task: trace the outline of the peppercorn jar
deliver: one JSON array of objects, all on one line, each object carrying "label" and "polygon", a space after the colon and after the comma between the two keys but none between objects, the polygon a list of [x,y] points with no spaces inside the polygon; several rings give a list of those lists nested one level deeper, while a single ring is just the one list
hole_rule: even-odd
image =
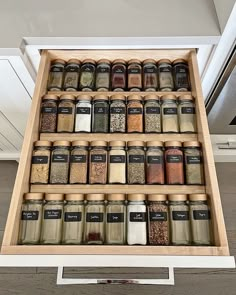
[{"label": "peppercorn jar", "polygon": [[146,245],[147,243],[147,228],[146,230],[147,224],[147,212],[146,208],[145,199],[146,199],[144,194],[128,194],[127,216],[127,241],[128,245]]},{"label": "peppercorn jar", "polygon": [[177,59],[173,61],[173,76],[175,88],[176,91],[189,91],[190,89],[189,73],[188,64],[186,60],[182,59]]},{"label": "peppercorn jar", "polygon": [[82,64],[81,68],[80,77],[79,89],[83,91],[93,91],[94,89],[95,79],[96,63],[94,60],[90,59],[85,59]]},{"label": "peppercorn jar", "polygon": [[147,59],[143,61],[143,90],[146,91],[157,91],[158,86],[157,71],[157,67],[156,63],[154,59]]},{"label": "peppercorn jar", "polygon": [[50,184],[67,184],[68,182],[69,169],[70,155],[70,142],[68,141],[55,141],[53,144],[53,148],[51,158],[50,180]]},{"label": "peppercorn jar", "polygon": [[67,91],[77,91],[79,82],[80,68],[80,61],[76,59],[69,59],[65,67],[64,84],[64,90]]},{"label": "peppercorn jar", "polygon": [[145,159],[144,142],[142,141],[130,141],[126,144],[128,145],[127,158],[127,180],[128,184],[145,184]]},{"label": "peppercorn jar", "polygon": [[202,245],[203,246],[208,246],[212,244],[212,237],[213,239],[211,224],[211,220],[210,209],[208,205],[207,199],[208,199],[206,194],[190,194],[189,197],[190,219],[191,223],[192,241],[194,245],[198,246]]},{"label": "peppercorn jar", "polygon": [[142,97],[138,95],[133,95],[135,94],[128,96],[127,115],[127,132],[130,133],[142,133],[143,131],[143,110]]},{"label": "peppercorn jar", "polygon": [[110,99],[111,100],[110,109],[110,132],[113,133],[124,133],[126,130],[126,105],[125,101],[126,99],[124,95],[116,94],[114,95],[112,95]]},{"label": "peppercorn jar", "polygon": [[136,59],[131,59],[128,63],[128,90],[131,91],[138,91],[142,90],[142,70],[141,61]]},{"label": "peppercorn jar", "polygon": [[109,105],[108,96],[106,96],[102,94],[97,94],[99,95],[95,95],[93,101],[94,101],[93,108],[93,132],[98,133],[107,133],[109,130]]},{"label": "peppercorn jar", "polygon": [[23,201],[23,203],[21,207],[21,216],[19,232],[18,241],[19,244],[30,245],[39,244],[40,240],[41,228],[42,217],[43,203],[43,194],[41,193],[26,193],[28,194],[24,194]]},{"label": "peppercorn jar", "polygon": [[49,133],[51,133],[56,132],[57,122],[57,106],[58,98],[56,95],[52,95],[51,94],[47,95],[44,95],[42,99],[41,109],[40,128],[40,132]]},{"label": "peppercorn jar", "polygon": [[65,244],[76,244],[74,245],[81,244],[83,241],[83,237],[84,215],[84,195],[82,194],[66,194],[65,197],[64,213],[63,222],[63,228],[62,243]]},{"label": "peppercorn jar", "polygon": [[162,131],[165,133],[178,133],[179,131],[178,116],[177,111],[177,107],[176,96],[172,95],[165,95],[161,97],[162,105]]},{"label": "peppercorn jar", "polygon": [[112,91],[124,91],[126,88],[126,61],[122,59],[117,59],[113,61],[113,63],[111,73],[111,85]]},{"label": "peppercorn jar", "polygon": [[87,183],[88,161],[88,148],[89,144],[88,141],[73,141],[72,144],[72,148],[70,158],[70,172],[69,183],[72,184],[85,184]]},{"label": "peppercorn jar", "polygon": [[75,103],[74,105],[75,97],[72,95],[65,94],[67,95],[61,95],[58,107],[58,117],[57,128],[57,132],[69,133],[73,132],[74,128],[75,108]]},{"label": "peppercorn jar", "polygon": [[30,183],[33,184],[48,184],[49,174],[50,161],[51,151],[51,142],[49,141],[36,141],[34,144],[34,149],[32,155],[31,166],[31,170]]},{"label": "peppercorn jar", "polygon": [[49,91],[61,91],[63,86],[64,70],[65,65],[66,63],[65,61],[60,59],[55,59],[57,60],[52,61],[50,68],[48,80],[48,87],[47,87]]},{"label": "peppercorn jar", "polygon": [[194,141],[183,142],[184,150],[184,158],[185,168],[186,184],[191,185],[203,185],[204,183],[204,179],[203,162],[202,155],[201,146],[200,142]]},{"label": "peppercorn jar", "polygon": [[168,59],[162,59],[158,61],[158,71],[159,83],[159,87],[160,91],[173,91],[174,89],[174,83],[172,75],[172,68],[171,61]]},{"label": "peppercorn jar", "polygon": [[108,203],[106,207],[106,225],[105,223],[106,231],[106,244],[120,245],[124,245],[126,242],[126,214],[125,195],[123,194],[109,194],[107,197]]},{"label": "peppercorn jar", "polygon": [[163,184],[165,183],[164,170],[163,147],[163,142],[159,141],[148,141],[147,143],[146,158],[146,172],[147,184]]},{"label": "peppercorn jar", "polygon": [[184,184],[184,173],[183,160],[182,143],[178,141],[169,141],[165,142],[165,163],[166,179],[166,183],[169,184],[181,185]]},{"label": "peppercorn jar", "polygon": [[108,182],[111,184],[125,184],[126,182],[126,154],[125,147],[126,143],[123,141],[112,141],[108,143],[110,148],[108,155],[109,153],[108,160],[109,158],[108,169]]},{"label": "peppercorn jar", "polygon": [[150,194],[152,195],[148,195],[148,203],[147,207],[148,217],[148,240],[150,245],[169,245],[169,218],[167,200],[167,195],[161,194]]},{"label": "peppercorn jar", "polygon": [[75,125],[75,132],[91,132],[92,109],[92,105],[91,102],[92,98],[91,96],[86,94],[81,94],[83,95],[79,95],[76,99],[76,106]]},{"label": "peppercorn jar", "polygon": [[97,91],[108,91],[110,87],[110,74],[111,70],[110,61],[106,59],[102,59],[97,62],[96,75],[96,87],[95,87]]},{"label": "peppercorn jar", "polygon": [[50,244],[52,245],[61,244],[62,239],[63,219],[64,196],[63,194],[46,194],[45,197],[45,203],[43,207],[43,216],[42,225],[41,238],[40,240],[41,244]]},{"label": "peppercorn jar", "polygon": [[189,214],[189,207],[187,203],[187,195],[182,194],[168,195],[169,205],[170,221],[171,233],[170,238],[172,246],[173,245],[190,245],[191,243],[190,219]]},{"label": "peppercorn jar", "polygon": [[194,98],[190,95],[183,95],[178,98],[179,100],[178,110],[179,122],[180,132],[183,133],[196,133],[197,131],[196,122],[195,105],[193,99]]},{"label": "peppercorn jar", "polygon": [[85,207],[85,216],[84,237],[84,243],[87,244],[103,244],[105,240],[105,204],[104,202],[105,198],[104,194],[88,194],[86,198],[87,202],[86,206]]},{"label": "peppercorn jar", "polygon": [[144,129],[145,133],[160,133],[161,131],[161,122],[160,103],[159,98],[157,95],[151,94],[150,95],[146,95],[144,98]]},{"label": "peppercorn jar", "polygon": [[91,147],[89,159],[89,183],[92,184],[106,184],[107,180],[107,142],[105,141],[92,141],[91,143]]}]

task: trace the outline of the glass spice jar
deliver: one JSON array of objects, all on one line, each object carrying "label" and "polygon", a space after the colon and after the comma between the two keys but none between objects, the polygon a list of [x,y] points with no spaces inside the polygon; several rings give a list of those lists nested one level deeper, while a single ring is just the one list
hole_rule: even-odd
[{"label": "glass spice jar", "polygon": [[46,194],[45,197],[45,203],[43,207],[43,216],[42,225],[41,238],[40,240],[41,244],[49,244],[53,245],[60,244],[62,240],[63,218],[64,196],[63,194]]},{"label": "glass spice jar", "polygon": [[157,68],[156,63],[154,59],[147,59],[143,61],[143,90],[146,91],[157,91],[158,86],[157,73]]},{"label": "glass spice jar", "polygon": [[84,237],[84,243],[87,244],[103,244],[105,240],[105,206],[104,202],[105,198],[104,194],[88,194],[86,198],[87,202],[87,204],[85,207],[85,216]]},{"label": "glass spice jar", "polygon": [[194,245],[197,245],[208,246],[212,244],[212,235],[210,210],[208,205],[207,202],[207,195],[205,194],[191,194],[189,195],[189,199],[190,219],[191,223],[192,241]]},{"label": "glass spice jar", "polygon": [[51,91],[62,91],[64,72],[64,68],[66,63],[65,61],[60,59],[57,59],[51,62],[51,63],[49,75],[48,80],[48,90]]},{"label": "glass spice jar", "polygon": [[96,63],[94,60],[90,59],[85,59],[81,67],[80,79],[79,88],[80,89],[83,91],[93,91],[94,89],[95,79]]},{"label": "glass spice jar", "polygon": [[186,184],[191,185],[203,185],[204,183],[204,179],[203,162],[202,157],[201,146],[200,142],[194,141],[183,142],[184,150],[184,158],[185,168]]},{"label": "glass spice jar", "polygon": [[126,61],[122,59],[117,59],[113,61],[113,63],[111,73],[111,85],[112,91],[124,91],[126,88]]},{"label": "glass spice jar", "polygon": [[162,105],[162,131],[165,133],[178,133],[179,131],[178,117],[177,110],[176,96],[172,95],[165,95],[161,97]]},{"label": "glass spice jar", "polygon": [[142,141],[128,141],[127,146],[128,144],[127,159],[127,180],[128,184],[145,184],[145,159],[144,142]]},{"label": "glass spice jar", "polygon": [[127,132],[130,133],[135,133],[133,132],[142,133],[143,131],[143,110],[142,97],[138,95],[131,95],[128,97],[127,114]]},{"label": "glass spice jar", "polygon": [[189,216],[189,208],[187,204],[187,195],[178,194],[168,195],[169,205],[170,216],[171,236],[171,244],[174,245],[190,245],[191,243],[190,221]]},{"label": "glass spice jar", "polygon": [[81,94],[83,95],[79,95],[76,100],[76,106],[75,125],[75,132],[91,132],[91,126],[92,110],[92,106],[91,102],[92,98],[91,96],[86,94]]},{"label": "glass spice jar", "polygon": [[146,228],[147,224],[146,211],[145,199],[146,199],[144,194],[128,194],[127,216],[127,241],[128,245],[146,245],[147,243],[147,230]]},{"label": "glass spice jar", "polygon": [[69,94],[65,95],[61,95],[59,103],[58,108],[58,117],[57,128],[57,132],[69,133],[73,132],[74,128],[75,108],[75,103],[74,105],[75,97],[72,95],[67,95]]},{"label": "glass spice jar", "polygon": [[84,195],[82,194],[66,194],[65,196],[65,200],[66,202],[64,206],[63,230],[62,241],[63,244],[73,244],[77,245],[82,243],[83,241],[83,237],[84,215]]},{"label": "glass spice jar", "polygon": [[150,194],[152,195],[148,195],[148,203],[147,207],[148,217],[148,240],[150,245],[169,245],[169,218],[167,200],[167,195],[161,194]]},{"label": "glass spice jar", "polygon": [[91,144],[91,148],[89,162],[89,183],[92,184],[106,184],[107,180],[107,142],[105,141],[92,141]]},{"label": "glass spice jar", "polygon": [[44,95],[42,99],[41,109],[40,128],[40,132],[48,133],[52,133],[56,132],[57,122],[57,106],[58,98],[56,95],[52,95],[51,94],[47,95]]},{"label": "glass spice jar", "polygon": [[110,61],[106,59],[101,59],[97,62],[96,75],[96,87],[95,87],[97,91],[108,91],[110,87],[110,72],[111,70]]},{"label": "glass spice jar", "polygon": [[19,233],[18,239],[18,243],[21,244],[30,245],[39,244],[40,240],[41,226],[42,220],[43,198],[43,193],[26,193],[28,194],[24,194],[22,207],[21,208],[21,217]]},{"label": "glass spice jar", "polygon": [[159,83],[159,87],[160,91],[173,91],[174,89],[174,83],[172,75],[172,68],[171,61],[168,59],[162,59],[158,61],[158,71]]},{"label": "glass spice jar", "polygon": [[124,95],[116,94],[114,95],[112,95],[110,99],[111,100],[110,109],[110,132],[112,133],[116,132],[117,133],[123,132],[123,134],[126,130],[126,106],[125,101],[126,99]]},{"label": "glass spice jar", "polygon": [[72,184],[86,184],[87,182],[88,161],[88,148],[89,144],[88,141],[73,141],[72,144],[72,148],[70,158],[70,174],[69,183]]},{"label": "glass spice jar", "polygon": [[94,101],[93,108],[93,132],[98,133],[107,133],[109,130],[109,105],[108,96],[106,96],[102,94],[97,94],[99,95],[95,95],[93,101]]},{"label": "glass spice jar", "polygon": [[126,143],[123,141],[110,141],[109,144],[110,149],[109,152],[108,176],[108,182],[111,184],[115,184],[113,183],[120,184],[125,184],[126,182],[126,154],[125,147]]},{"label": "glass spice jar", "polygon": [[193,99],[194,98],[190,95],[183,95],[178,98],[179,100],[178,110],[179,122],[180,132],[183,133],[196,133],[197,131],[196,122],[195,105]]},{"label": "glass spice jar", "polygon": [[188,91],[190,90],[189,73],[188,64],[186,60],[182,59],[177,59],[173,61],[173,74],[175,89],[177,91]]},{"label": "glass spice jar", "polygon": [[159,141],[149,141],[147,142],[146,161],[146,170],[147,184],[163,184],[165,183],[164,170],[163,149],[163,142]]},{"label": "glass spice jar", "polygon": [[49,141],[36,141],[34,144],[34,149],[32,154],[31,169],[30,183],[33,184],[48,184],[49,174],[50,161],[51,149],[51,142]]},{"label": "glass spice jar", "polygon": [[128,63],[128,90],[131,91],[138,91],[142,90],[142,70],[141,61],[136,59],[131,59]]},{"label": "glass spice jar", "polygon": [[126,242],[126,214],[125,195],[123,194],[109,194],[107,197],[108,203],[106,207],[106,244],[120,245],[124,245]]},{"label": "glass spice jar", "polygon": [[146,95],[144,98],[144,129],[145,133],[160,133],[161,131],[161,123],[160,104],[159,98],[157,95],[151,94],[150,95]]},{"label": "glass spice jar", "polygon": [[79,82],[80,66],[80,61],[76,59],[69,59],[65,67],[64,84],[64,90],[67,91],[77,91]]},{"label": "glass spice jar", "polygon": [[182,143],[178,141],[169,141],[165,142],[165,160],[166,180],[167,184],[171,184],[180,185],[184,184],[184,175],[183,160]]},{"label": "glass spice jar", "polygon": [[68,141],[55,141],[53,144],[53,148],[51,158],[50,180],[50,184],[67,184],[68,182],[69,167],[70,155],[70,142]]}]

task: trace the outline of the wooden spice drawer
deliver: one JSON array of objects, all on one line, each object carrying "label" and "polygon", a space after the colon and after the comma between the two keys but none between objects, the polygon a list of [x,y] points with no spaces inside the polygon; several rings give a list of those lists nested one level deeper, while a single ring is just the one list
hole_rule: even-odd
[{"label": "wooden spice drawer", "polygon": [[[174,50],[46,50],[42,51],[41,61],[29,118],[22,149],[21,157],[12,198],[5,232],[1,252],[3,254],[75,254],[150,255],[170,255],[197,256],[201,255],[218,256],[229,256],[229,251],[221,203],[209,133],[207,120],[199,75],[195,50],[191,49],[181,50]],[[142,60],[149,58],[157,60],[164,58],[168,58],[172,61],[178,58],[183,58],[188,60],[189,64],[190,76],[192,91],[187,93],[195,97],[198,134],[80,134],[45,134],[39,134],[39,125],[41,98],[47,91],[47,81],[50,65],[50,61],[57,58],[61,58],[67,61],[71,58],[77,58],[81,60],[88,58],[98,60],[102,58],[113,60],[117,58],[121,58],[128,60],[132,58],[136,58]],[[207,193],[210,199],[215,245],[210,247],[180,246],[109,246],[105,245],[97,246],[87,246],[83,245],[73,246],[46,246],[42,245],[34,246],[22,246],[17,244],[20,217],[23,194],[30,191],[32,192],[89,193],[97,192],[104,193],[141,193],[201,193]],[[201,142],[203,150],[206,186],[179,186],[157,185],[150,186],[144,185],[30,185],[29,181],[32,151],[34,142],[39,139],[55,141],[56,140],[96,140],[100,139],[109,141],[110,140],[163,140],[161,141],[174,140],[184,141],[193,140],[197,140]],[[166,92],[154,92],[158,95],[166,94]],[[170,92],[179,96],[182,92]],[[62,94],[66,92],[51,92],[49,93]],[[82,92],[74,92],[70,94],[77,95]],[[147,94],[147,92],[137,92],[142,95]],[[129,91],[121,94],[129,95]],[[112,91],[105,94],[111,95]],[[96,91],[89,94],[94,95]]]}]

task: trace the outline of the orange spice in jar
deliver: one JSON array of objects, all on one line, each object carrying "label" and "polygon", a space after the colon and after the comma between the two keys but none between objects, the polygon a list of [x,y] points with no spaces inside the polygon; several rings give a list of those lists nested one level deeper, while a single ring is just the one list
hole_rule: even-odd
[{"label": "orange spice in jar", "polygon": [[142,88],[142,70],[141,61],[140,61],[136,59],[131,59],[128,63],[128,90],[131,91],[140,91]]},{"label": "orange spice in jar", "polygon": [[131,95],[128,97],[127,114],[127,132],[130,133],[135,133],[133,132],[142,133],[143,131],[143,110],[142,97],[138,95]]}]

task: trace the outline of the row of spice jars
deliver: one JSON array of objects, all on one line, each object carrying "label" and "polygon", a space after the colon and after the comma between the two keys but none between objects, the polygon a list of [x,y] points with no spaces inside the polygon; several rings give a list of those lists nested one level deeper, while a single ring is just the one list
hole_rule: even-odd
[{"label": "row of spice jars", "polygon": [[127,62],[122,59],[115,59],[112,63],[106,59],[102,59],[97,62],[92,59],[85,59],[82,63],[76,59],[71,59],[66,63],[64,60],[59,59],[52,61],[49,74],[48,83],[48,91],[75,91],[79,90],[86,91],[110,91],[108,90],[117,91],[142,91],[158,91],[156,90],[165,91],[190,91],[189,71],[187,61],[183,59],[177,59],[172,62],[168,59],[162,59],[157,62],[153,59],[147,59],[142,62],[137,59],[132,59]]},{"label": "row of spice jars", "polygon": [[154,94],[145,95],[143,99],[141,95],[131,95],[127,97],[127,104],[125,95],[116,94],[110,97],[100,94],[94,96],[94,99],[89,95],[80,95],[76,98],[72,95],[62,95],[59,101],[56,95],[49,94],[44,96],[42,100],[41,113],[41,117],[40,132],[71,132],[118,133],[158,133],[162,132],[167,133],[196,133],[197,130],[196,125],[195,104],[192,95],[184,95],[177,97],[174,95],[165,95],[160,98]]},{"label": "row of spice jars", "polygon": [[22,206],[20,230],[19,233],[19,244],[101,244],[134,245],[138,244],[143,245],[203,245],[207,246],[212,244],[212,237],[210,221],[210,212],[207,200],[207,195],[203,194],[190,194],[188,203],[187,195],[169,195],[157,194],[152,194],[147,196],[147,202],[144,194],[127,194],[128,203],[126,203],[124,194],[108,194],[106,203],[104,194],[88,194],[84,203],[84,195],[80,194],[68,194],[64,196],[63,194],[45,194],[45,201],[42,193],[29,193],[24,195],[24,201]]},{"label": "row of spice jars", "polygon": [[91,141],[89,150],[89,142],[85,141],[73,141],[71,147],[71,142],[67,141],[57,141],[53,142],[53,148],[51,141],[37,141],[34,145],[30,182],[33,184],[77,184],[107,184],[146,184],[177,184],[200,185],[204,184],[204,176],[201,146],[199,142],[195,141],[184,142],[174,141],[168,141],[164,143],[160,141],[147,141],[145,149],[145,142],[141,141],[128,141],[126,150],[126,141],[113,141],[109,142],[103,141]]}]

